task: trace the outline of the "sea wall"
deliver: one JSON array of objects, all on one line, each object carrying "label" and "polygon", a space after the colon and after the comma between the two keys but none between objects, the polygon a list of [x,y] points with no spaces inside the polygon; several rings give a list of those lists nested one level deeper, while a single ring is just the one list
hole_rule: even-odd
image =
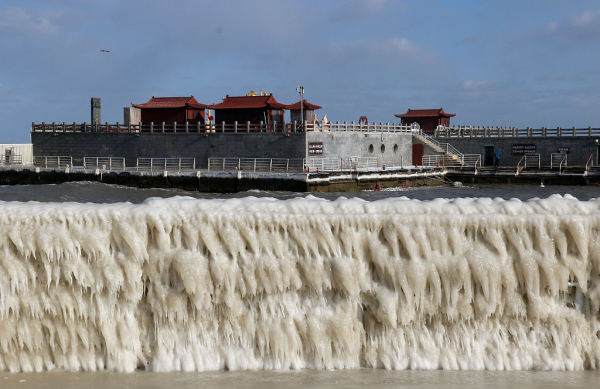
[{"label": "sea wall", "polygon": [[553,197],[522,202],[517,200],[467,199],[421,201],[396,198],[372,202],[344,199],[329,202],[311,197],[282,201],[273,199],[198,200],[189,198],[150,199],[141,204],[0,203],[0,371],[84,370],[91,371],[258,369],[326,369],[361,368],[411,369],[570,370],[597,369],[600,365],[600,200],[582,202],[570,197]]},{"label": "sea wall", "polygon": [[[154,133],[131,134],[127,133],[63,132],[31,132],[34,156],[71,156],[75,159],[74,165],[82,165],[83,157],[125,157],[127,166],[135,166],[135,158],[196,158],[196,168],[205,170],[208,166],[208,158],[280,158],[301,159],[306,157],[325,158],[377,157],[382,165],[393,166],[410,163],[412,156],[412,138],[410,134],[396,133],[367,133],[347,131],[296,133]],[[308,142],[322,143],[322,154],[311,155],[307,152]]]},{"label": "sea wall", "polygon": [[[594,154],[593,161],[594,165],[598,165],[598,144],[595,137],[580,136],[572,137],[563,136],[559,137],[491,137],[487,138],[483,137],[471,138],[466,137],[462,138],[435,138],[440,142],[450,144],[464,154],[481,154],[484,161],[485,150],[484,146],[489,145],[493,146],[493,150],[502,149],[501,165],[510,166],[516,166],[522,158],[523,154],[512,154],[513,145],[533,145],[536,153],[540,153],[540,162],[542,166],[551,166],[551,153],[559,153],[559,148],[568,148],[567,164],[570,166],[585,166],[589,159],[591,154]],[[493,158],[489,164],[493,164]]]},{"label": "sea wall", "polygon": [[207,169],[209,158],[305,158],[305,135],[300,133],[257,133],[151,133],[132,134],[124,133],[105,133],[31,132],[34,156],[73,156],[75,165],[82,166],[84,157],[125,157],[127,166],[135,166],[136,158],[196,158],[196,169]]},{"label": "sea wall", "polygon": [[322,132],[309,132],[307,141],[322,143],[322,158],[343,158],[348,159],[351,157],[376,157],[380,165],[395,166],[404,166],[411,165],[412,161],[412,136],[410,133],[366,132],[347,132],[326,131]]}]

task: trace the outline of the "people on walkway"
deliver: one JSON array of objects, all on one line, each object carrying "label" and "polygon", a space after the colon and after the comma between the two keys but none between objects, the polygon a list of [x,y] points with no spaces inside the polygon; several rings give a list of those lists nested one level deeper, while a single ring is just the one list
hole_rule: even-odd
[{"label": "people on walkway", "polygon": [[499,166],[501,155],[501,149],[499,148],[495,153],[495,158],[494,165],[497,169]]}]

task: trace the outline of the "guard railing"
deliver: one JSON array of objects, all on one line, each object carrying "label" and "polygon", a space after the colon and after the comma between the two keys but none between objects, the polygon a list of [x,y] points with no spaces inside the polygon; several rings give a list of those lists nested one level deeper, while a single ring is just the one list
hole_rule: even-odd
[{"label": "guard railing", "polygon": [[44,168],[67,168],[73,166],[72,157],[68,156],[35,156],[34,159],[34,166]]},{"label": "guard railing", "polygon": [[234,171],[257,172],[303,172],[303,160],[299,158],[294,159],[276,158],[208,158],[208,171]]},{"label": "guard railing", "polygon": [[125,158],[109,157],[84,157],[84,161],[83,161],[85,169],[91,169],[116,170],[125,170]]},{"label": "guard railing", "polygon": [[195,171],[195,158],[137,158],[136,163],[136,170],[139,171]]}]

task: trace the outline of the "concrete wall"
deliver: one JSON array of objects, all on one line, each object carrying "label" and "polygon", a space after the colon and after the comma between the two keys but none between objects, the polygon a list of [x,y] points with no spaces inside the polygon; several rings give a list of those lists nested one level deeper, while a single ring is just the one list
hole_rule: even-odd
[{"label": "concrete wall", "polygon": [[81,165],[84,157],[125,157],[127,166],[135,166],[135,158],[196,158],[196,168],[207,168],[208,158],[214,157],[249,158],[305,158],[305,137],[303,133],[278,134],[268,133],[261,134],[231,133],[227,134],[213,133],[150,134],[100,133],[70,133],[32,132],[33,156],[73,156],[75,165]]},{"label": "concrete wall", "polygon": [[536,147],[536,153],[540,154],[541,166],[551,166],[551,153],[558,153],[558,147],[569,147],[569,152],[567,158],[567,162],[569,166],[585,166],[591,154],[594,154],[593,161],[596,166],[598,163],[598,144],[595,137],[577,137],[504,137],[500,138],[496,137],[490,138],[435,138],[440,142],[450,144],[459,150],[462,154],[481,154],[483,159],[484,149],[484,145],[493,145],[495,150],[501,147],[502,151],[501,165],[516,166],[522,157],[522,154],[512,155],[512,144],[534,144]]},{"label": "concrete wall", "polygon": [[[395,166],[400,166],[402,162],[404,166],[411,164],[412,156],[412,135],[404,133],[389,133],[385,132],[373,133],[324,131],[326,132],[309,132],[307,142],[323,142],[323,154],[320,156],[311,156],[317,158],[335,158],[364,157],[377,157],[380,165]],[[372,153],[370,148],[372,144]]]},{"label": "concrete wall", "polygon": [[[377,157],[380,165],[397,166],[403,161],[404,165],[410,164],[412,156],[412,139],[410,134],[392,133],[328,132],[290,133],[183,133],[177,134],[161,133],[157,134],[95,133],[32,132],[33,156],[70,156],[74,158],[74,165],[81,165],[84,157],[125,157],[127,166],[135,166],[135,158],[196,158],[196,167],[205,169],[209,158],[305,158],[307,141],[324,143],[322,157],[347,158],[356,156],[363,157]],[[369,145],[373,146],[370,153]]]},{"label": "concrete wall", "polygon": [[32,165],[33,163],[32,144],[0,144],[0,159],[2,162],[2,164],[8,164],[10,161],[6,159],[7,155],[20,156],[22,157],[22,165]]}]

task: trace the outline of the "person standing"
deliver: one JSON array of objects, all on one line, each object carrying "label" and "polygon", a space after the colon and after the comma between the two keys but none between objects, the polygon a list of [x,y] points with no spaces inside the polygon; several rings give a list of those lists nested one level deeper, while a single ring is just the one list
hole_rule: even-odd
[{"label": "person standing", "polygon": [[499,166],[501,155],[501,149],[499,148],[495,153],[495,158],[494,165],[497,169]]}]

